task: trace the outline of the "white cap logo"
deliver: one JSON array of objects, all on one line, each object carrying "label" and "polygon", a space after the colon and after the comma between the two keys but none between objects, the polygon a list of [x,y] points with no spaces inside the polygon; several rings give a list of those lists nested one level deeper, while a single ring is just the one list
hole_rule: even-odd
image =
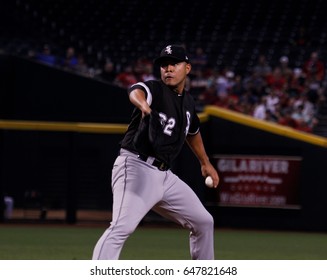
[{"label": "white cap logo", "polygon": [[165,48],[165,52],[168,54],[172,54],[172,52],[171,45],[169,45]]}]

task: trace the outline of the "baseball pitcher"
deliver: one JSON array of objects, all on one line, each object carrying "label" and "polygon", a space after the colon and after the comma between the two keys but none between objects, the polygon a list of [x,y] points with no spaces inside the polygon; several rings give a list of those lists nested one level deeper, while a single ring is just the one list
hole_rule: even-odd
[{"label": "baseball pitcher", "polygon": [[179,224],[190,231],[190,253],[192,259],[214,259],[214,225],[212,217],[191,188],[170,170],[171,164],[181,150],[185,140],[200,162],[202,175],[206,177],[211,176],[213,187],[218,187],[219,177],[215,169],[210,162],[205,150],[199,129],[200,123],[195,110],[195,104],[191,96],[185,90],[186,78],[192,68],[183,46],[168,45],[162,51],[154,63],[160,66],[161,79],[137,83],[131,86],[128,91],[130,100],[135,106],[128,129],[121,143],[120,153],[114,164],[112,173],[113,209],[112,221],[109,227],[98,240],[93,252],[93,259],[119,259],[121,250],[126,240],[134,231],[142,219],[151,209],[157,213]]}]

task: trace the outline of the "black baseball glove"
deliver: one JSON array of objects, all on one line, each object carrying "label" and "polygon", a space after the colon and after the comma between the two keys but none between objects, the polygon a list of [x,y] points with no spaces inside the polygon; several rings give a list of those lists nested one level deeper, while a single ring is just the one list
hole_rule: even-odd
[{"label": "black baseball glove", "polygon": [[151,114],[144,116],[140,122],[138,129],[135,135],[133,140],[134,146],[137,151],[146,155],[150,155],[157,154],[157,150],[159,150],[160,145],[162,145],[163,124],[161,122],[160,116],[156,111],[152,110]]},{"label": "black baseball glove", "polygon": [[155,151],[157,147],[163,143],[161,143],[162,141],[163,129],[164,125],[158,113],[159,112],[157,112],[153,110],[150,115],[149,122],[149,140],[153,147]]}]

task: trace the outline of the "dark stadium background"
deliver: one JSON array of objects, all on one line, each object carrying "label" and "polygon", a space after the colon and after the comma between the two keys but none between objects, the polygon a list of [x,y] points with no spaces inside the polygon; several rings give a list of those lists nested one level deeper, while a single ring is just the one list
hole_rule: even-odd
[{"label": "dark stadium background", "polygon": [[[66,48],[71,45],[87,56],[88,64],[97,66],[106,56],[110,56],[114,62],[121,63],[129,62],[143,56],[153,59],[167,42],[179,42],[185,44],[190,53],[194,52],[197,46],[201,46],[209,57],[212,65],[217,66],[225,64],[234,68],[236,72],[242,73],[254,65],[259,54],[264,53],[271,64],[276,64],[282,55],[288,56],[293,66],[300,66],[313,50],[320,50],[322,57],[326,56],[325,46],[327,38],[323,0],[285,0],[257,1],[253,0],[209,1],[164,1],[158,5],[157,1],[145,0],[141,1],[117,0],[106,1],[96,0],[45,1],[29,0],[17,0],[13,1],[2,1],[1,16],[2,21],[0,46],[6,52],[25,56],[30,49],[38,50],[45,44],[49,44],[57,55],[63,55]],[[304,42],[300,46],[295,44],[299,38],[299,29],[305,28]]]}]

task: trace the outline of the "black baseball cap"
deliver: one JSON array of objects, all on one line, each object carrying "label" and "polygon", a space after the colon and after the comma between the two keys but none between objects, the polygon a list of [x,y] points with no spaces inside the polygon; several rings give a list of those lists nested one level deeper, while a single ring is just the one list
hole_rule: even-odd
[{"label": "black baseball cap", "polygon": [[168,45],[164,48],[163,48],[161,52],[159,57],[157,57],[154,61],[154,63],[160,65],[164,60],[169,59],[175,60],[181,62],[185,62],[189,63],[189,59],[187,55],[184,47],[179,45]]}]

